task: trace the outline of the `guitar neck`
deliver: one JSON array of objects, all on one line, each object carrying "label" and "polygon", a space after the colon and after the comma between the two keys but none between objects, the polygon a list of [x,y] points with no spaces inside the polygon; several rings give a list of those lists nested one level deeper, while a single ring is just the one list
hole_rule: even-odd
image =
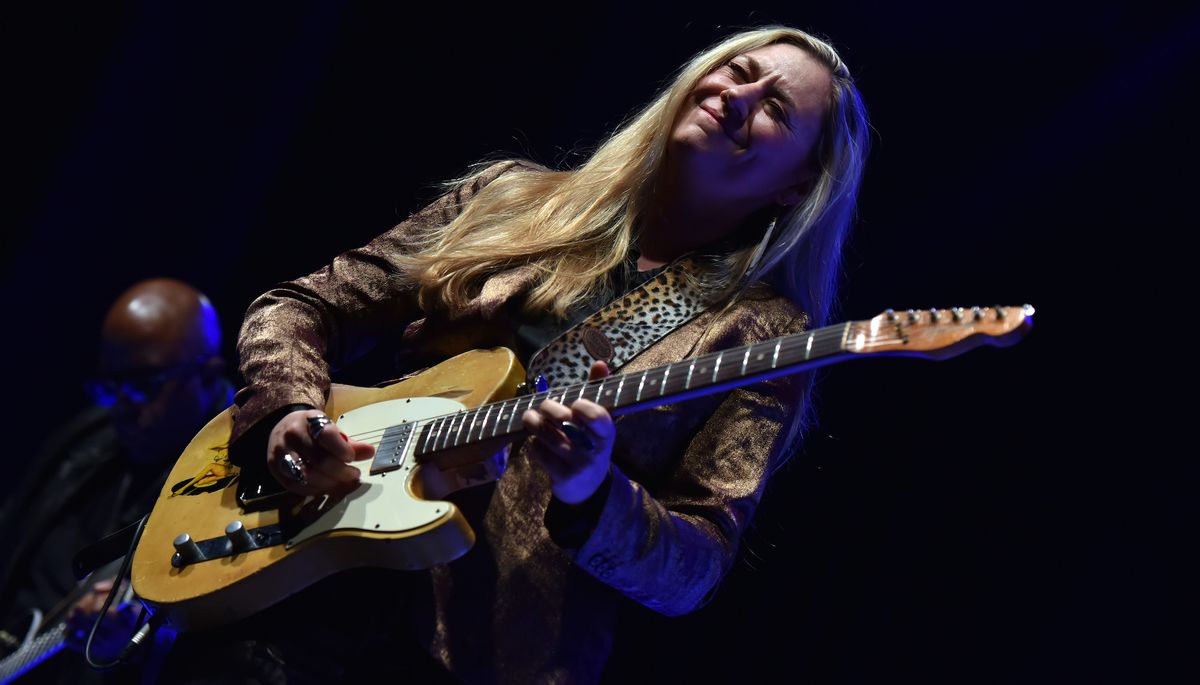
[{"label": "guitar neck", "polygon": [[885,312],[869,320],[848,322],[705,355],[637,372],[620,374],[485,405],[418,423],[393,426],[386,431],[371,470],[375,473],[396,468],[389,455],[396,454],[414,438],[416,459],[427,460],[437,453],[487,440],[517,436],[523,432],[520,414],[549,398],[566,404],[582,398],[601,404],[614,416],[736,388],[756,382],[862,356],[899,355],[943,359],[984,343],[1001,346],[1013,343],[1031,326],[1033,309],[1027,306],[1009,307]]}]

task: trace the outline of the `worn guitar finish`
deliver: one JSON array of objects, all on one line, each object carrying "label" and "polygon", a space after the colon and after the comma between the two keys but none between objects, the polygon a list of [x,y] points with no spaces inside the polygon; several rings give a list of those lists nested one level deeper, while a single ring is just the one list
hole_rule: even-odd
[{"label": "worn guitar finish", "polygon": [[225,456],[231,427],[229,410],[216,417],[194,438],[176,464],[153,511],[135,553],[132,576],[135,593],[177,629],[211,626],[246,617],[337,571],[360,566],[420,569],[452,561],[472,546],[474,534],[454,504],[437,499],[456,490],[498,479],[503,471],[503,446],[522,434],[520,414],[548,398],[567,403],[583,397],[605,406],[613,416],[716,392],[857,357],[872,355],[900,355],[944,359],[985,343],[1001,347],[1015,342],[1031,327],[1033,308],[1007,307],[886,312],[866,321],[854,321],[707,355],[651,369],[515,397],[524,373],[511,351],[502,348],[467,352],[402,382],[378,390],[334,385],[325,410],[349,436],[376,446],[374,461],[355,463],[363,472],[359,486],[327,497],[295,500],[278,508],[252,512],[240,511],[232,484],[237,475]]}]

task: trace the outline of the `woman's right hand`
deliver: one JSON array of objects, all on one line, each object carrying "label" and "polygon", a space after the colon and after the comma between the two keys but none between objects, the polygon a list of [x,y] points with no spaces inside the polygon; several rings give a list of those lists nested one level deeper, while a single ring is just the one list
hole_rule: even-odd
[{"label": "woman's right hand", "polygon": [[320,410],[310,409],[291,412],[278,422],[270,433],[267,452],[268,468],[275,479],[291,492],[304,495],[325,494],[359,481],[360,471],[350,462],[373,457],[376,449],[370,444],[350,439]]}]

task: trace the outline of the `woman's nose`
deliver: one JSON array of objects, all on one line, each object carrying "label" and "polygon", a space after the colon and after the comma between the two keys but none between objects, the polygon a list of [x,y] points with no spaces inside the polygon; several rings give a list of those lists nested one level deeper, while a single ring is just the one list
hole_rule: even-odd
[{"label": "woman's nose", "polygon": [[721,93],[721,98],[727,114],[731,119],[731,123],[736,127],[740,127],[758,102],[764,99],[771,87],[778,79],[779,75],[772,75],[755,81],[735,85],[725,89]]},{"label": "woman's nose", "polygon": [[739,128],[748,116],[749,104],[746,97],[738,87],[734,87],[723,90],[721,94],[721,98],[727,119],[731,127],[735,128]]}]

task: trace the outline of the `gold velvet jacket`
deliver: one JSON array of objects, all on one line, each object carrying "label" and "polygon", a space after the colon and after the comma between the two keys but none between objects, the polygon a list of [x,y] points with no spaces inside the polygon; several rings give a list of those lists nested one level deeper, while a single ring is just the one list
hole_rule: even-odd
[{"label": "gold velvet jacket", "polygon": [[[511,451],[506,472],[484,503],[467,515],[479,536],[475,547],[462,558],[431,571],[432,596],[415,622],[430,652],[456,675],[472,682],[596,682],[611,648],[618,601],[625,596],[665,615],[683,615],[704,605],[731,564],[769,475],[787,448],[783,437],[800,407],[801,384],[791,376],[619,417],[607,496],[594,526],[577,547],[561,547],[551,536],[546,515],[552,499],[548,479],[518,445]],[[236,396],[235,440],[261,419],[290,404],[324,405],[332,369],[398,330],[409,359],[422,363],[475,348],[511,344],[522,296],[535,279],[531,269],[517,268],[492,276],[465,309],[445,315],[427,315],[418,305],[415,286],[401,276],[391,257],[408,250],[414,233],[450,222],[474,193],[500,174],[512,171],[532,172],[518,162],[496,164],[474,182],[449,193],[362,248],[345,252],[324,269],[268,291],[250,306],[237,344],[246,385]],[[621,372],[650,368],[701,354],[800,332],[808,319],[791,302],[757,287],[729,308],[706,310],[633,358]]]}]

